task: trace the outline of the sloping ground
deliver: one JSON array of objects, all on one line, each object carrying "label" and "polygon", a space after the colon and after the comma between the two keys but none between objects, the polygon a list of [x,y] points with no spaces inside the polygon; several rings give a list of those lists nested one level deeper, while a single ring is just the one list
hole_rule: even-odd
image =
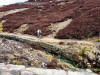
[{"label": "sloping ground", "polygon": [[67,38],[71,38],[82,39],[91,37],[95,36],[99,36],[100,30],[100,21],[99,23],[100,17],[100,0],[94,0],[96,1],[92,0],[88,0],[83,3],[85,4],[83,4],[74,11],[76,15],[78,15],[72,22],[70,25],[61,30],[57,33],[56,38],[63,38],[61,39]]},{"label": "sloping ground", "polygon": [[[2,12],[16,9],[23,8],[29,8],[29,9],[15,13],[4,16],[1,19],[0,17],[0,21],[5,20],[7,21],[4,23],[3,24],[3,31],[6,32],[14,32],[16,30],[20,29],[21,25],[26,24],[28,25],[28,28],[24,30],[21,30],[24,32],[21,32],[21,33],[33,35],[37,35],[36,33],[37,29],[41,29],[43,33],[43,36],[50,35],[50,34],[54,36],[51,37],[62,38],[72,38],[81,39],[96,36],[98,36],[100,32],[100,27],[99,23],[100,17],[99,18],[100,10],[99,11],[100,4],[100,0],[73,0],[69,1],[67,0],[59,1],[61,2],[54,0],[56,1],[48,1],[43,5],[38,6],[40,5],[35,6],[34,0],[30,1],[30,3],[26,2],[27,3],[17,4],[10,5],[0,8],[1,13]],[[52,26],[52,23],[64,22],[65,20],[72,18],[73,20],[70,25],[64,25],[65,28],[62,29],[60,25],[59,27],[58,25],[57,30],[55,30],[49,29],[48,26]],[[54,29],[55,29],[57,25],[55,23]],[[57,32],[57,36],[56,34]],[[41,4],[41,1],[40,2]]]},{"label": "sloping ground", "polygon": [[12,4],[10,5],[1,7],[0,10],[0,12],[3,12],[11,10],[24,8],[30,8],[34,6],[32,5],[20,4]]},{"label": "sloping ground", "polygon": [[23,34],[23,32],[29,28],[29,25],[25,24],[24,24],[22,25],[17,29],[13,31],[15,32],[13,33],[19,33]]},{"label": "sloping ground", "polygon": [[[59,68],[63,69],[66,67],[63,67],[67,64],[63,64],[65,63],[59,61],[53,56],[41,50],[36,50],[31,47],[31,46],[26,43],[23,43],[12,40],[8,40],[3,38],[0,38],[0,63],[4,63],[15,64],[19,65],[32,66],[42,68],[40,67],[44,68],[48,68],[53,69]],[[66,68],[68,68],[67,66]]]},{"label": "sloping ground", "polygon": [[[79,41],[75,40],[65,40],[49,39],[38,39],[32,36],[23,35],[19,34],[21,35],[12,34],[4,33],[0,33],[0,36],[3,37],[12,39],[27,43],[31,45],[32,46],[36,46],[41,48],[41,50],[43,50],[56,56],[58,56],[58,58],[65,60],[66,60],[66,64],[68,62],[69,64],[68,60],[73,61],[69,63],[71,63],[75,66],[77,67],[84,68],[89,68],[94,71],[99,73],[99,69],[96,69],[93,67],[100,68],[100,57],[99,59],[100,53],[100,48],[97,48],[96,45],[97,44],[93,44],[94,42]],[[71,66],[67,64],[65,65],[67,66],[63,65],[64,69],[65,67],[70,68],[75,70],[79,70],[78,69]],[[52,68],[50,67],[51,65],[51,63],[47,63],[50,64],[46,67]],[[98,43],[98,47],[100,46],[100,43]],[[54,61],[53,59],[52,64]],[[96,41],[95,43],[97,43]]]},{"label": "sloping ground", "polygon": [[56,36],[56,35],[59,31],[60,30],[64,28],[70,24],[72,20],[73,19],[69,19],[66,21],[62,22],[54,23],[47,27],[49,28],[49,29],[53,31],[53,33],[45,37],[47,37],[52,38]]},{"label": "sloping ground", "polygon": [[4,16],[11,14],[18,12],[19,12],[29,9],[27,8],[24,8],[20,9],[16,9],[3,12],[0,12],[0,18],[2,18]]},{"label": "sloping ground", "polygon": [[[25,31],[23,32],[26,34],[36,35],[36,33],[37,29],[41,29],[43,33],[43,35],[47,35],[52,33],[52,31],[47,28],[47,27],[51,25],[51,23],[62,22],[67,19],[70,18],[71,18],[71,14],[73,14],[73,12],[71,12],[74,8],[81,5],[82,3],[83,5],[83,3],[79,1],[79,2],[74,1],[70,3],[71,2],[64,1],[66,2],[62,2],[58,3],[60,2],[56,3],[58,2],[51,3],[47,3],[46,5],[34,7],[29,9],[22,12],[20,12],[12,14],[5,16],[4,17],[0,19],[0,21],[5,20],[7,21],[3,24],[3,31],[6,32],[4,31],[11,32],[15,32],[13,31],[21,26],[21,25],[26,24],[30,25],[28,29]],[[8,8],[9,10],[9,6],[5,6]],[[16,8],[12,8],[10,9],[14,9]],[[15,7],[17,7],[16,5]]]}]

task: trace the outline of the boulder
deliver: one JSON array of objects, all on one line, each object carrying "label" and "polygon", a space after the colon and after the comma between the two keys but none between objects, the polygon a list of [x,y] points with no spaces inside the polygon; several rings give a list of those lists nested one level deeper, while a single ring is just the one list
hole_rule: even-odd
[{"label": "boulder", "polygon": [[[12,64],[8,65],[10,64],[0,67],[0,71],[0,75],[97,75],[97,74],[90,72],[83,72],[79,71],[81,72],[76,71],[72,71],[70,70],[66,71],[62,70],[58,69],[60,70],[54,69],[48,69],[38,68],[30,67],[26,68],[28,67],[24,68],[26,67],[22,65],[18,66],[20,65],[14,65]],[[0,62],[0,66],[2,65]],[[4,65],[4,64],[3,63],[3,65]],[[8,68],[8,66],[9,66],[9,67]]]}]

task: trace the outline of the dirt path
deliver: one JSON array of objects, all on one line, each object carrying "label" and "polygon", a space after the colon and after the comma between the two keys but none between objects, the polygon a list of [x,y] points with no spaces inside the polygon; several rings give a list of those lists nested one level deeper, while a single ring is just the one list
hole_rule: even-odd
[{"label": "dirt path", "polygon": [[53,32],[53,33],[45,37],[51,38],[55,38],[54,37],[59,31],[60,30],[64,28],[69,25],[72,21],[72,19],[68,19],[68,20],[63,22],[51,24],[48,28],[49,29],[55,32]]},{"label": "dirt path", "polygon": [[0,12],[0,18],[2,18],[4,16],[15,13],[23,11],[29,9],[27,8],[22,8],[20,9],[16,9],[4,12]]},{"label": "dirt path", "polygon": [[100,47],[100,42],[95,42],[82,40],[63,40],[51,38],[47,38],[46,36],[46,38],[42,38],[40,39],[34,36],[30,35],[17,34],[9,33],[0,33],[0,37],[3,36],[5,36],[16,37],[20,39],[21,37],[21,39],[25,39],[31,41],[42,42],[47,43],[56,44],[60,42],[66,42],[70,41],[75,42],[84,42],[82,41],[87,42],[94,43],[95,45],[99,45]]}]

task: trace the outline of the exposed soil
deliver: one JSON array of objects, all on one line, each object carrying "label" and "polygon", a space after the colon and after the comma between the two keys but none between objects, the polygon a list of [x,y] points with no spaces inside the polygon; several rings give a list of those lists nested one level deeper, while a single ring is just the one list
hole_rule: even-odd
[{"label": "exposed soil", "polygon": [[11,10],[24,8],[30,8],[34,6],[32,5],[20,4],[10,4],[12,5],[2,6],[2,8],[0,8],[0,12],[3,12]]},{"label": "exposed soil", "polygon": [[11,14],[18,12],[19,12],[29,9],[27,8],[23,8],[21,9],[16,9],[8,11],[2,12],[0,12],[0,18],[2,18],[4,16]]},{"label": "exposed soil", "polygon": [[50,25],[51,26],[48,26],[49,29],[53,31],[53,33],[45,37],[47,37],[52,38],[56,36],[56,35],[59,31],[60,30],[64,28],[70,24],[72,20],[73,19],[68,19],[67,21],[55,23]]}]

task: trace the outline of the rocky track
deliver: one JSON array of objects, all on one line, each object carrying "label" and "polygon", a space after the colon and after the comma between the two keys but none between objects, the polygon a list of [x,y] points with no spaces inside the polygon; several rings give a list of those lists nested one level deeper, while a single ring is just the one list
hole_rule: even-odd
[{"label": "rocky track", "polygon": [[[6,33],[0,33],[0,37],[4,37],[8,39],[16,40],[21,42],[26,43],[30,45],[41,47],[43,50],[49,53],[50,53],[54,54],[59,55],[63,58],[67,59],[71,58],[69,59],[75,61],[79,62],[80,61],[81,65],[80,66],[82,65],[83,61],[82,59],[81,62],[80,59],[81,58],[79,57],[84,58],[84,62],[85,62],[87,63],[83,66],[87,65],[88,67],[89,65],[86,64],[89,63],[92,65],[93,61],[92,64],[90,60],[96,59],[95,58],[95,54],[92,52],[96,50],[96,48],[95,46],[100,47],[100,43],[98,42],[89,42],[85,41],[73,40],[61,40],[50,38],[42,38],[40,39],[36,37],[29,35],[31,36],[27,35],[17,34],[8,33],[10,34]],[[94,61],[98,64],[95,65],[99,66],[99,60]],[[83,56],[80,56],[81,54],[81,50],[83,51],[83,55],[82,53]],[[85,59],[84,54],[84,52],[86,52],[86,56],[87,56]],[[98,47],[98,51],[95,52],[99,53],[98,52],[100,53],[100,51]],[[76,68],[74,68],[70,66],[69,66],[70,68],[74,69]],[[73,57],[75,55],[75,58],[74,57],[72,59],[72,55]],[[98,58],[100,55],[96,58],[100,59]],[[84,51],[82,50],[86,50],[87,51]],[[76,56],[75,54],[77,53],[77,54]]]},{"label": "rocky track", "polygon": [[[25,34],[27,35],[23,34],[25,35],[17,33],[16,34],[10,33],[3,32],[5,33],[0,33],[0,37],[10,38],[15,39],[19,39],[19,42],[21,38],[23,43],[23,40],[29,41],[27,40],[31,41],[35,42],[33,41],[40,42],[44,42],[47,43],[45,42],[50,43],[52,44],[55,43],[55,44],[63,41],[70,41],[75,42],[80,41],[81,43],[82,40],[63,40],[51,38],[46,37],[42,38],[38,38],[35,36],[29,35]],[[91,41],[93,42],[89,41],[90,42],[95,44],[96,45],[100,45],[100,42],[95,42]],[[84,41],[84,40],[82,41],[86,42],[88,41]]]}]

